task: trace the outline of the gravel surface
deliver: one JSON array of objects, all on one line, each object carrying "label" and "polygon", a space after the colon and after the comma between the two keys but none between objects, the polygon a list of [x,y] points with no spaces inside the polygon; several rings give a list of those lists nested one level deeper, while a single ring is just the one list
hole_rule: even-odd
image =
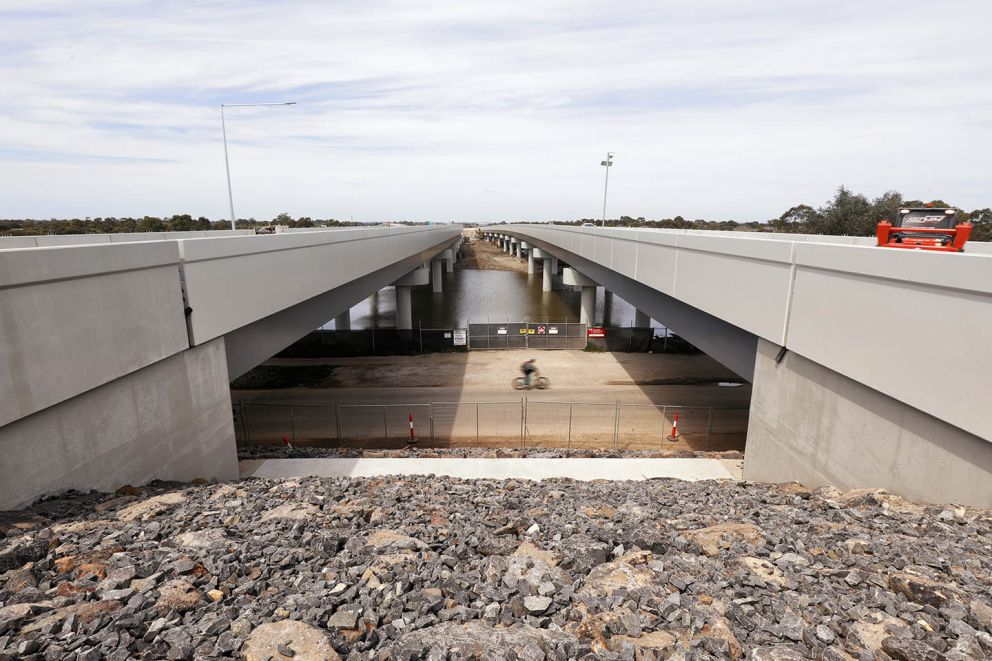
[{"label": "gravel surface", "polygon": [[744,658],[760,661],[800,659],[981,659],[992,653],[992,512],[953,507],[921,507],[878,491],[810,491],[799,486],[665,480],[613,483],[473,481],[429,477],[400,479],[248,480],[239,483],[124,487],[116,495],[72,494],[0,519],[0,659],[242,658],[247,659],[685,659]]}]

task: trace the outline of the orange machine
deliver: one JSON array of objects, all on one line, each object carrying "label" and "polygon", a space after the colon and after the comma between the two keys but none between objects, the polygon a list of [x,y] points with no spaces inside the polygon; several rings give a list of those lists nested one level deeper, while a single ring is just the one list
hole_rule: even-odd
[{"label": "orange machine", "polygon": [[877,225],[877,245],[881,247],[953,252],[963,252],[965,244],[969,238],[973,227],[969,222],[956,223],[956,209],[931,208],[906,208],[900,209],[896,222],[882,221]]}]

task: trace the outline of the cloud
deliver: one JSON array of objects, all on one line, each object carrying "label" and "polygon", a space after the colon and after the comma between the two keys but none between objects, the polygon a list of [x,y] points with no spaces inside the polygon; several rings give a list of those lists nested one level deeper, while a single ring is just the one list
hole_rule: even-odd
[{"label": "cloud", "polygon": [[984,46],[984,27],[992,17],[988,3],[872,0],[863,3],[709,0],[691,3],[559,1],[391,2],[78,2],[8,0],[0,11],[0,70],[7,98],[0,114],[0,172],[6,216],[138,215],[183,210],[218,218],[227,212],[219,104],[296,100],[296,107],[230,109],[227,116],[232,178],[238,214],[266,218],[284,210],[296,215],[363,219],[500,220],[597,216],[601,207],[602,153],[618,153],[610,181],[610,215],[765,219],[799,202],[822,203],[839,184],[874,195],[895,188],[912,197],[938,196],[965,207],[988,206],[992,57]]}]

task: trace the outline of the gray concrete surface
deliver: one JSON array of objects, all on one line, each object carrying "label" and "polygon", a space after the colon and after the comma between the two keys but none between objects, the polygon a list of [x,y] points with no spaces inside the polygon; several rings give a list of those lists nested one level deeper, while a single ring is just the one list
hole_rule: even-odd
[{"label": "gray concrete surface", "polygon": [[713,479],[737,479],[719,459],[673,458],[669,459],[635,458],[626,459],[516,458],[504,459],[432,458],[401,459],[385,458],[337,459],[281,459],[245,460],[241,462],[241,476],[271,479],[298,477],[362,477],[420,475],[434,475],[473,479],[519,479],[540,480],[552,478],[567,478],[584,481],[599,479],[612,480],[641,480],[659,478],[675,478],[690,481]]},{"label": "gray concrete surface", "polygon": [[236,479],[238,470],[223,342],[222,338],[168,358],[0,428],[0,509],[13,509],[27,505],[39,497],[69,489],[112,491],[125,484],[139,485],[155,479],[188,481],[198,477],[223,480]]},{"label": "gray concrete surface", "polygon": [[[992,444],[794,353],[788,353],[780,363],[775,363],[778,346],[762,340],[759,345],[744,464],[744,479],[756,481],[796,481],[811,486],[831,485],[841,489],[878,486],[916,502],[957,503],[986,508],[992,507]],[[966,398],[978,408],[979,398]]]}]

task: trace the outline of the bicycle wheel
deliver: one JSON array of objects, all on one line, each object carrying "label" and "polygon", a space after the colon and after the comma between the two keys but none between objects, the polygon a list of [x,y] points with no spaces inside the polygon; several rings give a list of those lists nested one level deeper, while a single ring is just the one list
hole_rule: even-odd
[{"label": "bicycle wheel", "polygon": [[522,377],[517,377],[512,380],[511,383],[512,388],[516,390],[521,390],[526,388],[526,380]]},{"label": "bicycle wheel", "polygon": [[535,381],[535,387],[542,390],[550,387],[550,380],[546,377],[540,376]]}]

